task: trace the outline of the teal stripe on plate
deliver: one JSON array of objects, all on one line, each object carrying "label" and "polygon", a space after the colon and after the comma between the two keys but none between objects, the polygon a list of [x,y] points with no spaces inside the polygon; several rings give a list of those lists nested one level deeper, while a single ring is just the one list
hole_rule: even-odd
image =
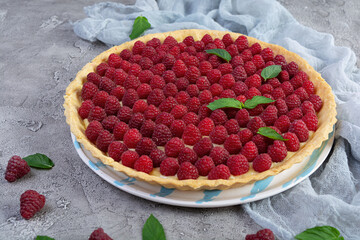
[{"label": "teal stripe on plate", "polygon": [[253,187],[250,192],[251,194],[248,196],[241,198],[242,202],[244,200],[250,199],[255,197],[257,193],[261,192],[267,188],[274,178],[274,176],[271,176],[265,179],[261,180],[255,182]]},{"label": "teal stripe on plate", "polygon": [[214,197],[218,196],[222,191],[223,190],[204,190],[203,193],[204,193],[204,197],[201,199],[195,202],[198,204],[200,204],[204,202],[209,202],[214,200]]},{"label": "teal stripe on plate", "polygon": [[162,187],[161,186],[160,192],[152,194],[150,194],[150,196],[155,197],[165,197],[173,193],[175,189],[171,188],[173,189]]}]

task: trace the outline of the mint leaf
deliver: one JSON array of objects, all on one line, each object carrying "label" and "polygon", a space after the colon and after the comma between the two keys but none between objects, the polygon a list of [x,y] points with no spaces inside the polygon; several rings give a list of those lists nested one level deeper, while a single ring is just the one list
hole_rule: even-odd
[{"label": "mint leaf", "polygon": [[43,169],[51,169],[54,165],[54,164],[51,159],[46,156],[46,155],[38,153],[31,155],[23,158],[28,164],[31,167]]},{"label": "mint leaf", "polygon": [[228,62],[231,60],[231,55],[224,49],[209,49],[204,51],[208,52],[207,53],[216,55],[217,56],[223,59]]},{"label": "mint leaf", "polygon": [[46,236],[37,236],[35,240],[54,240],[56,239]]},{"label": "mint leaf", "polygon": [[132,31],[130,35],[129,36],[131,40],[137,38],[145,32],[145,30],[146,30],[151,27],[151,25],[148,21],[146,17],[140,16],[136,18],[134,22]]},{"label": "mint leaf", "polygon": [[151,214],[150,216],[145,223],[143,227],[142,234],[142,239],[145,240],[166,240],[165,233],[163,227],[159,221]]},{"label": "mint leaf", "polygon": [[278,133],[273,129],[268,127],[262,127],[260,128],[259,128],[257,133],[264,136],[275,140],[288,141],[288,139],[285,139]]},{"label": "mint leaf", "polygon": [[344,240],[344,239],[341,235],[340,237],[340,233],[336,228],[329,226],[319,226],[312,228],[308,229],[301,233],[295,236],[295,239],[302,240]]},{"label": "mint leaf", "polygon": [[207,107],[213,111],[214,110],[221,108],[237,108],[242,109],[243,107],[243,103],[233,98],[223,98],[216,100],[208,104]]},{"label": "mint leaf", "polygon": [[256,107],[257,105],[262,104],[271,103],[276,101],[269,98],[261,96],[255,96],[251,99],[245,100],[244,107],[248,109],[252,109]]},{"label": "mint leaf", "polygon": [[265,68],[261,71],[261,75],[264,79],[266,81],[268,79],[273,78],[278,76],[278,74],[282,71],[281,66],[282,65],[273,65],[269,66]]}]

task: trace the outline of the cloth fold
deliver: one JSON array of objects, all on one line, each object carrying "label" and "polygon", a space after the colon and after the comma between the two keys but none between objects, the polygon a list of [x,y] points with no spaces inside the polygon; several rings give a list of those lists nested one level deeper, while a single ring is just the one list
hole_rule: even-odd
[{"label": "cloth fold", "polygon": [[144,33],[166,32],[182,29],[202,29],[225,30],[241,33],[268,42],[280,45],[298,54],[309,62],[331,86],[336,97],[338,115],[334,148],[327,160],[312,176],[293,188],[275,196],[259,201],[243,205],[247,213],[262,227],[272,229],[279,239],[291,239],[297,234],[306,229],[319,225],[330,225],[338,228],[346,239],[359,239],[360,233],[359,225],[360,221],[360,122],[360,72],[356,65],[356,56],[350,48],[335,46],[333,37],[329,34],[321,33],[299,24],[289,12],[276,1],[265,0],[219,1],[201,0],[197,1],[185,0],[138,0],[134,5],[106,2],[85,7],[85,13],[89,17],[74,23],[74,31],[79,37],[93,42],[99,40],[110,46],[119,44],[128,41],[134,19],[141,15],[146,17],[153,26]]}]

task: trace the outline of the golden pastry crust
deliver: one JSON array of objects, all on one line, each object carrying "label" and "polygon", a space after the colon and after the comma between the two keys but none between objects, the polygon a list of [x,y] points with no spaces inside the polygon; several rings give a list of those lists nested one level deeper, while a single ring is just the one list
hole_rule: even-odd
[{"label": "golden pastry crust", "polygon": [[317,113],[319,122],[317,131],[309,136],[309,140],[304,144],[302,144],[300,150],[294,153],[290,153],[283,162],[273,164],[269,170],[259,173],[251,169],[248,173],[238,176],[232,176],[227,180],[208,180],[205,176],[195,180],[179,180],[173,177],[162,177],[156,169],[150,174],[140,172],[125,166],[109,157],[88,140],[85,135],[86,123],[78,114],[78,109],[81,105],[82,101],[80,95],[82,87],[87,78],[87,74],[91,72],[95,72],[96,66],[102,62],[106,62],[111,53],[119,54],[124,49],[131,49],[136,40],[146,42],[154,38],[158,38],[162,43],[167,36],[172,36],[179,42],[188,36],[193,36],[195,41],[200,40],[205,34],[209,34],[214,38],[222,38],[225,34],[229,33],[234,40],[242,34],[221,31],[192,29],[162,33],[150,34],[118,46],[113,47],[94,58],[91,62],[87,64],[77,73],[76,77],[66,89],[65,101],[64,105],[66,120],[76,138],[85,148],[91,152],[94,157],[98,158],[105,164],[111,166],[117,171],[122,172],[131,177],[153,184],[159,184],[168,188],[174,188],[182,190],[225,189],[241,186],[279,173],[295,164],[300,162],[312,153],[316,149],[321,146],[322,142],[328,139],[328,134],[333,131],[333,127],[336,122],[336,106],[333,94],[331,88],[320,75],[306,61],[296,54],[289,51],[280,46],[263,42],[254,38],[247,36],[250,45],[256,42],[260,44],[262,48],[270,47],[275,55],[280,54],[284,56],[288,62],[293,61],[297,63],[300,69],[308,74],[310,80],[314,83],[316,90],[316,94],[320,96],[323,102],[323,106],[318,114]]}]

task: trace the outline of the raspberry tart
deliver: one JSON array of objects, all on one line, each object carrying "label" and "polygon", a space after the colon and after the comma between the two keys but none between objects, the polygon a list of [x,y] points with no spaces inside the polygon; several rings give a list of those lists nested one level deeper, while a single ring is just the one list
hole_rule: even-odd
[{"label": "raspberry tart", "polygon": [[[146,35],[137,39],[112,48],[102,53],[84,67],[67,88],[65,98],[65,115],[72,132],[83,146],[104,163],[129,176],[149,183],[182,190],[225,189],[244,185],[279,173],[306,158],[326,140],[336,121],[335,103],[331,88],[307,62],[297,55],[279,46],[267,43],[236,33],[195,29]],[[223,99],[231,99],[240,103],[241,108],[223,107],[211,110],[210,104]],[[256,98],[262,96],[272,101],[246,108],[247,102]],[[264,78],[263,72],[273,65],[279,67],[279,72],[270,78]],[[262,134],[261,129],[271,130],[281,137],[274,139]],[[218,54],[211,54],[211,49],[224,49],[230,58],[227,59]]]}]

